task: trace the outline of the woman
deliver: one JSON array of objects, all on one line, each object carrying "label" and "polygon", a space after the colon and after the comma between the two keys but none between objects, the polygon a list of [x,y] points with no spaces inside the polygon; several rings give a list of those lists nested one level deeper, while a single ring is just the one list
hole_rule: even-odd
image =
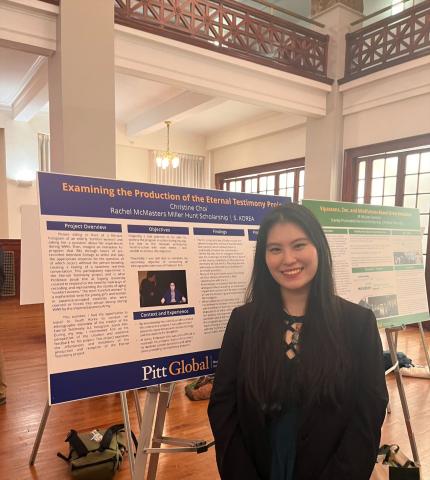
[{"label": "woman", "polygon": [[215,439],[218,469],[222,480],[368,480],[374,467],[387,400],[381,343],[374,315],[371,311],[335,296],[330,250],[321,226],[310,211],[295,203],[272,210],[262,222],[257,241],[253,272],[246,303],[232,312],[224,337],[208,412]]},{"label": "woman", "polygon": [[166,291],[163,296],[160,303],[165,304],[186,303],[186,299],[178,289],[176,289],[176,286],[174,282],[171,282],[169,286],[169,290]]}]

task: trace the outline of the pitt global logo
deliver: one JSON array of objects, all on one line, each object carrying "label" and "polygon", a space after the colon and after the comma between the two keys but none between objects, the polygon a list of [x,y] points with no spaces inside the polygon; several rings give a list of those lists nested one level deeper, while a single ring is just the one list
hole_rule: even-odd
[{"label": "pitt global logo", "polygon": [[199,359],[192,357],[189,359],[176,360],[168,361],[166,365],[161,364],[165,362],[161,362],[157,365],[156,363],[142,366],[143,374],[143,382],[148,381],[162,379],[168,379],[169,377],[188,376],[212,373],[208,370],[214,369],[215,363],[209,355],[206,355]]}]

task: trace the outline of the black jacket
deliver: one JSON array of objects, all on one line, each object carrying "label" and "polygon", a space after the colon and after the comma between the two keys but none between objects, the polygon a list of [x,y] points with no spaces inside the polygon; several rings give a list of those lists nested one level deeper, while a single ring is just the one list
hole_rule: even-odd
[{"label": "black jacket", "polygon": [[[374,467],[380,439],[380,431],[384,418],[388,397],[385,380],[381,343],[375,318],[372,311],[340,298],[346,345],[351,355],[351,370],[340,408],[317,406],[302,411],[299,426],[295,472],[295,480],[368,480]],[[209,404],[208,413],[216,444],[216,454],[221,480],[269,480],[271,456],[263,414],[246,396],[241,386],[239,369],[245,323],[253,317],[254,304],[247,304],[233,311],[223,339],[212,395]]]}]

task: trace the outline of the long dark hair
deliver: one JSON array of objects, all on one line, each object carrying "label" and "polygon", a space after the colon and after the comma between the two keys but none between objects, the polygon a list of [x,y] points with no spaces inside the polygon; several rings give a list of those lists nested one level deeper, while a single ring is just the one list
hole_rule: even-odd
[{"label": "long dark hair", "polygon": [[[328,243],[320,224],[311,211],[300,205],[292,203],[272,210],[262,221],[257,240],[252,276],[248,289],[246,301],[254,304],[255,313],[247,324],[241,360],[244,386],[253,399],[265,410],[280,406],[289,395],[311,403],[327,400],[336,404],[339,391],[344,383],[346,359],[339,309],[339,300],[336,295],[332,271],[332,259]],[[274,280],[266,265],[266,246],[268,234],[273,226],[279,223],[293,223],[301,228],[316,248],[318,256],[318,266],[316,274],[311,284],[303,326],[300,336],[300,353],[296,361],[297,367],[289,379],[285,378],[285,347],[283,336],[285,329],[283,322],[284,314],[279,284]]]}]

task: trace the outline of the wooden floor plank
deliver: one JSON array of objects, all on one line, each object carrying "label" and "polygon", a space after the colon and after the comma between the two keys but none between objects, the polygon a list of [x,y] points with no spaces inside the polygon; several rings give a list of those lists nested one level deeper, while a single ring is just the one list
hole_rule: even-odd
[{"label": "wooden floor plank", "polygon": [[[57,451],[67,451],[64,439],[69,429],[74,427],[78,432],[122,422],[119,395],[112,395],[54,406],[51,410],[35,466],[29,469],[28,462],[47,396],[46,353],[44,339],[43,310],[41,305],[20,307],[14,300],[0,301],[0,345],[4,354],[8,387],[7,405],[0,407],[0,432],[2,444],[0,451],[0,479],[25,480],[56,480],[69,479],[67,465],[55,455]],[[183,393],[184,383],[178,383],[166,419],[166,435],[179,437],[212,439],[206,414],[207,402],[190,402]],[[422,464],[422,479],[430,479],[430,380],[406,378],[404,380],[412,420]],[[206,453],[161,455],[157,480],[218,480],[213,448]],[[390,393],[392,413],[388,416],[384,425],[382,439],[383,443],[397,443],[411,456],[408,439],[394,378],[388,378],[388,385]],[[404,351],[417,363],[424,363],[425,359],[419,340],[418,329],[409,328],[399,336],[399,350]],[[133,429],[138,432],[134,403],[130,394],[129,405]],[[120,480],[130,480],[127,461],[116,478]],[[142,389],[139,394],[143,406],[145,393]],[[430,332],[426,332],[428,344],[430,340]]]}]

